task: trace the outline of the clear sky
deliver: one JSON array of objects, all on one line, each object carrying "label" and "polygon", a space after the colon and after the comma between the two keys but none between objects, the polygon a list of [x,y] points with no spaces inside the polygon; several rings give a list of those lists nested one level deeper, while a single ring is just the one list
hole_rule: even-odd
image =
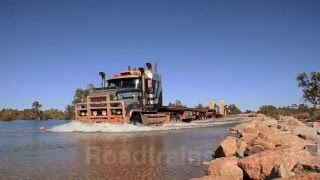
[{"label": "clear sky", "polygon": [[164,103],[172,102],[178,99],[188,106],[194,106],[199,102],[207,106],[210,100],[225,100],[226,104],[235,104],[242,110],[251,109],[256,110],[262,105],[271,104],[277,106],[283,106],[301,102],[301,92],[294,77],[300,72],[320,71],[320,0],[228,0],[156,1],[150,0],[138,1],[46,0],[0,0],[0,108],[15,108],[19,109],[30,108],[34,100],[41,101],[44,109],[53,108],[63,109],[73,98],[74,90],[79,87],[84,88],[91,82],[98,86],[100,85],[99,71],[105,71],[108,77],[122,70],[126,70],[128,65],[139,67],[148,62],[158,62],[164,85]]}]

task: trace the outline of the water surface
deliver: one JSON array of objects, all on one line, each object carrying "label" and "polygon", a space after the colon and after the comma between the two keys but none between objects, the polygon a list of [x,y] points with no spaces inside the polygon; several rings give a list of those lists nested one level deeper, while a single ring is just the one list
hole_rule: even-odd
[{"label": "water surface", "polygon": [[[51,121],[24,121],[0,122],[0,179],[57,179],[61,178],[66,179],[133,179],[188,179],[205,175],[207,172],[207,167],[201,165],[201,161],[211,161],[212,150],[216,148],[222,139],[229,135],[227,130],[238,122],[224,124],[222,123],[208,127],[168,130],[159,130],[124,132],[109,133],[103,132],[92,132],[88,133],[80,132],[39,132],[39,127],[43,126],[48,128],[66,126],[67,121],[49,120]],[[191,164],[187,161],[191,157],[197,159],[196,163]]]}]

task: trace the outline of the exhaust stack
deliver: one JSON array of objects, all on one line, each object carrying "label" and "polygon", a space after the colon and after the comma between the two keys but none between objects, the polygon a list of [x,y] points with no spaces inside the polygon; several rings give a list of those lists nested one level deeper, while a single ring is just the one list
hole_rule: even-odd
[{"label": "exhaust stack", "polygon": [[152,68],[152,64],[150,63],[146,63],[146,65],[149,71],[150,70],[151,72]]},{"label": "exhaust stack", "polygon": [[144,68],[140,67],[142,68],[139,68],[139,70],[141,73],[141,79],[142,83],[141,81],[142,85],[141,83],[142,87],[142,95],[141,99],[142,97],[142,103],[144,108],[146,106],[146,102],[145,91],[146,93],[145,84],[145,75],[144,71],[145,72]]},{"label": "exhaust stack", "polygon": [[106,81],[106,77],[104,72],[99,72],[100,77],[101,75],[102,81],[102,88],[105,88]]}]

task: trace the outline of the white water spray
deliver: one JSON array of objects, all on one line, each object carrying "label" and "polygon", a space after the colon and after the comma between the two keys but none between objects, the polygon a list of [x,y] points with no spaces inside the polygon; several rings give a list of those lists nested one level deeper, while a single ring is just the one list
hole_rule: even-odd
[{"label": "white water spray", "polygon": [[140,125],[124,124],[120,124],[100,123],[92,124],[77,122],[78,121],[73,121],[69,123],[56,126],[52,127],[53,128],[48,129],[48,131],[55,132],[141,132],[150,131],[169,130],[180,129],[205,127],[216,126],[233,123],[237,122],[239,120],[230,120],[226,121],[220,121],[214,122],[210,121],[202,123],[197,122],[185,123],[171,123],[165,124],[161,126],[146,126],[139,124]]}]

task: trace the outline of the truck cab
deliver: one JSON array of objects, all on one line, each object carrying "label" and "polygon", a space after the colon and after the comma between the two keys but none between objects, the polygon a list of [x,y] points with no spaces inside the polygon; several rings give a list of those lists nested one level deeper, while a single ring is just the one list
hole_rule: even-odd
[{"label": "truck cab", "polygon": [[87,123],[99,123],[103,122],[123,124],[132,122],[133,123],[154,124],[163,122],[166,120],[163,115],[159,120],[160,114],[156,115],[160,107],[162,107],[162,81],[160,76],[157,71],[157,64],[153,70],[151,63],[146,63],[147,69],[139,68],[139,70],[128,68],[128,70],[115,75],[107,80],[104,73],[100,72],[102,80],[102,87],[94,89],[94,91],[87,97],[86,102],[78,103],[75,108],[75,120]]}]

